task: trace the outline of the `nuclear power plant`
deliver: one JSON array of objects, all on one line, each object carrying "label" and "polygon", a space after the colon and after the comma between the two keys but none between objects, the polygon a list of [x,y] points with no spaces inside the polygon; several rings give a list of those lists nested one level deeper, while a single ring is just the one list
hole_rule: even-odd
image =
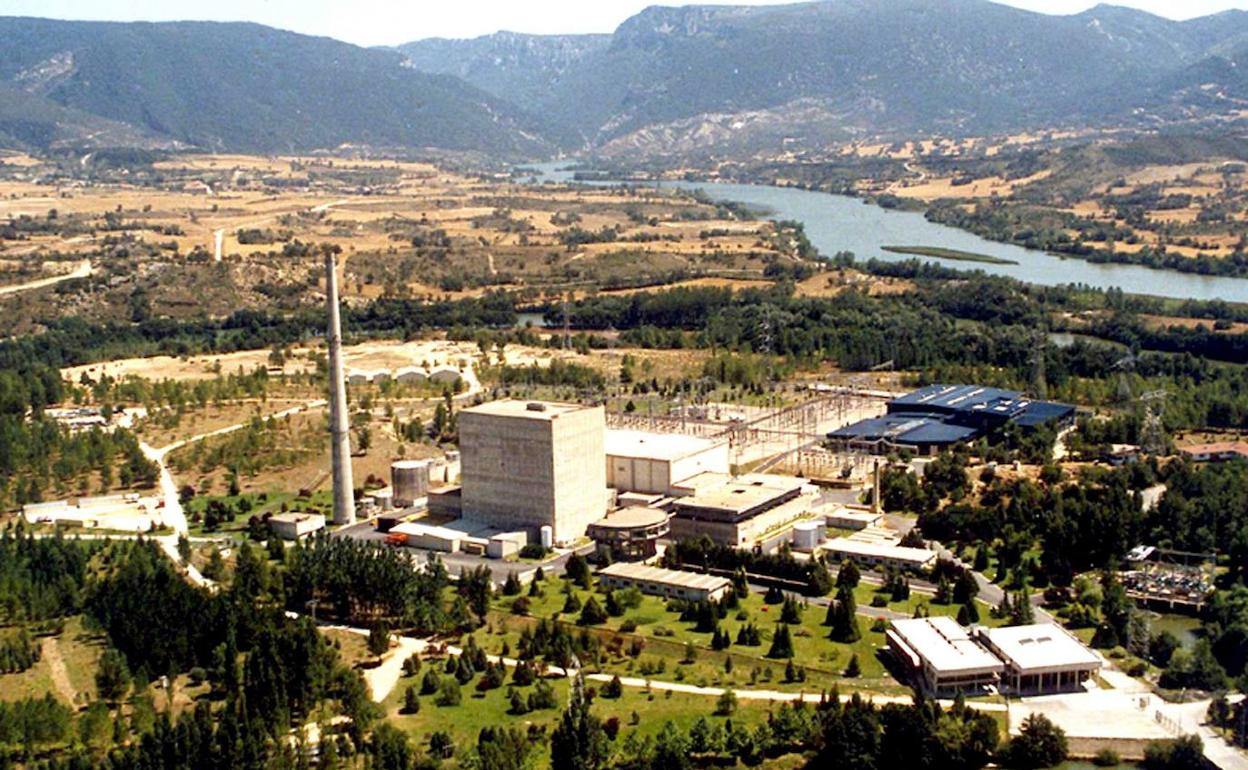
[{"label": "nuclear power plant", "polygon": [[351,462],[349,417],[344,367],[342,357],[342,337],[335,255],[327,249],[325,257],[328,326],[327,331],[329,382],[329,427],[331,439],[331,452],[333,495],[333,522],[337,525],[349,525],[355,522],[354,488]]}]

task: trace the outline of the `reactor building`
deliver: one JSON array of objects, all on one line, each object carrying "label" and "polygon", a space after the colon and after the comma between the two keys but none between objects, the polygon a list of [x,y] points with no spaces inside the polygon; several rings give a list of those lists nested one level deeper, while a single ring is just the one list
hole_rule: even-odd
[{"label": "reactor building", "polygon": [[501,530],[522,530],[538,533],[549,526],[553,542],[567,544],[585,536],[588,526],[606,515],[609,501],[604,460],[605,415],[603,407],[563,403],[499,400],[462,410],[457,417],[461,451],[462,517]]}]

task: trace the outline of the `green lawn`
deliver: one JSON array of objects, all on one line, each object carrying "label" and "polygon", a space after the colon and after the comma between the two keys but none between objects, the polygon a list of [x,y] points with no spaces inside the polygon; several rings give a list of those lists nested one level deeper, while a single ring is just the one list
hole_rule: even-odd
[{"label": "green lawn", "polygon": [[[248,493],[237,496],[194,496],[184,507],[189,523],[189,533],[193,536],[216,535],[226,535],[234,537],[246,537],[248,523],[252,517],[280,511],[283,504],[290,504],[291,509],[315,511],[321,506],[328,504],[328,494],[325,501],[318,501],[315,494],[311,500],[299,498],[289,492],[267,492],[262,501],[260,493]],[[222,521],[216,530],[209,532],[204,529],[203,517],[212,500],[219,500],[230,510],[235,512],[235,521]],[[251,505],[250,510],[245,512],[240,511],[240,505]],[[199,516],[199,521],[195,521],[195,516]]]},{"label": "green lawn", "polygon": [[[415,716],[399,713],[407,686],[419,687],[420,673],[414,677],[404,678],[383,704],[388,720],[427,745],[428,736],[437,730],[452,734],[457,750],[472,745],[483,727],[503,725],[525,726],[532,725],[553,729],[567,700],[569,684],[567,679],[552,679],[559,702],[559,708],[530,712],[521,716],[510,714],[508,686],[482,693],[475,691],[475,680],[462,687],[463,700],[460,706],[438,707],[433,696],[421,696],[421,710]],[[616,745],[632,731],[642,735],[656,735],[667,721],[687,730],[700,716],[721,724],[725,718],[713,716],[717,698],[670,692],[648,692],[642,689],[625,687],[620,699],[594,698],[593,712],[601,719],[618,718],[621,726]],[[765,720],[771,706],[767,702],[742,700],[731,718],[734,724],[755,725]],[[533,766],[537,768],[549,767],[549,754],[543,742],[533,755]],[[590,681],[587,686],[596,692],[603,683]],[[424,666],[440,665],[440,661],[426,660]],[[531,686],[520,690],[530,692]]]}]

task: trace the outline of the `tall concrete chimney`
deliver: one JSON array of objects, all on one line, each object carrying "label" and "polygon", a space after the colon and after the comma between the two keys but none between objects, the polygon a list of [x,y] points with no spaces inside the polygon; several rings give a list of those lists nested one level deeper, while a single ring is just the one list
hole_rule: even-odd
[{"label": "tall concrete chimney", "polygon": [[345,377],[341,347],[341,327],[335,256],[332,251],[326,251],[325,258],[328,322],[327,335],[329,375],[329,422],[331,438],[331,450],[333,493],[333,523],[340,525],[346,525],[355,523],[355,513],[348,412]]}]

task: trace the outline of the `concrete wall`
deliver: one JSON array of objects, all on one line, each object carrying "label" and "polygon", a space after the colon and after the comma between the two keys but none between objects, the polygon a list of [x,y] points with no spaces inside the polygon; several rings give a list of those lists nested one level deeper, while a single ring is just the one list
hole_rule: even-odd
[{"label": "concrete wall", "polygon": [[619,491],[666,495],[670,486],[670,466],[667,461],[627,457],[607,456],[607,485]]},{"label": "concrete wall", "polygon": [[605,516],[607,511],[607,489],[605,463],[605,413],[602,407],[594,407],[559,415],[557,419],[551,421],[554,437],[553,467],[554,489],[554,538],[556,542],[568,542],[583,537],[589,524]]}]

